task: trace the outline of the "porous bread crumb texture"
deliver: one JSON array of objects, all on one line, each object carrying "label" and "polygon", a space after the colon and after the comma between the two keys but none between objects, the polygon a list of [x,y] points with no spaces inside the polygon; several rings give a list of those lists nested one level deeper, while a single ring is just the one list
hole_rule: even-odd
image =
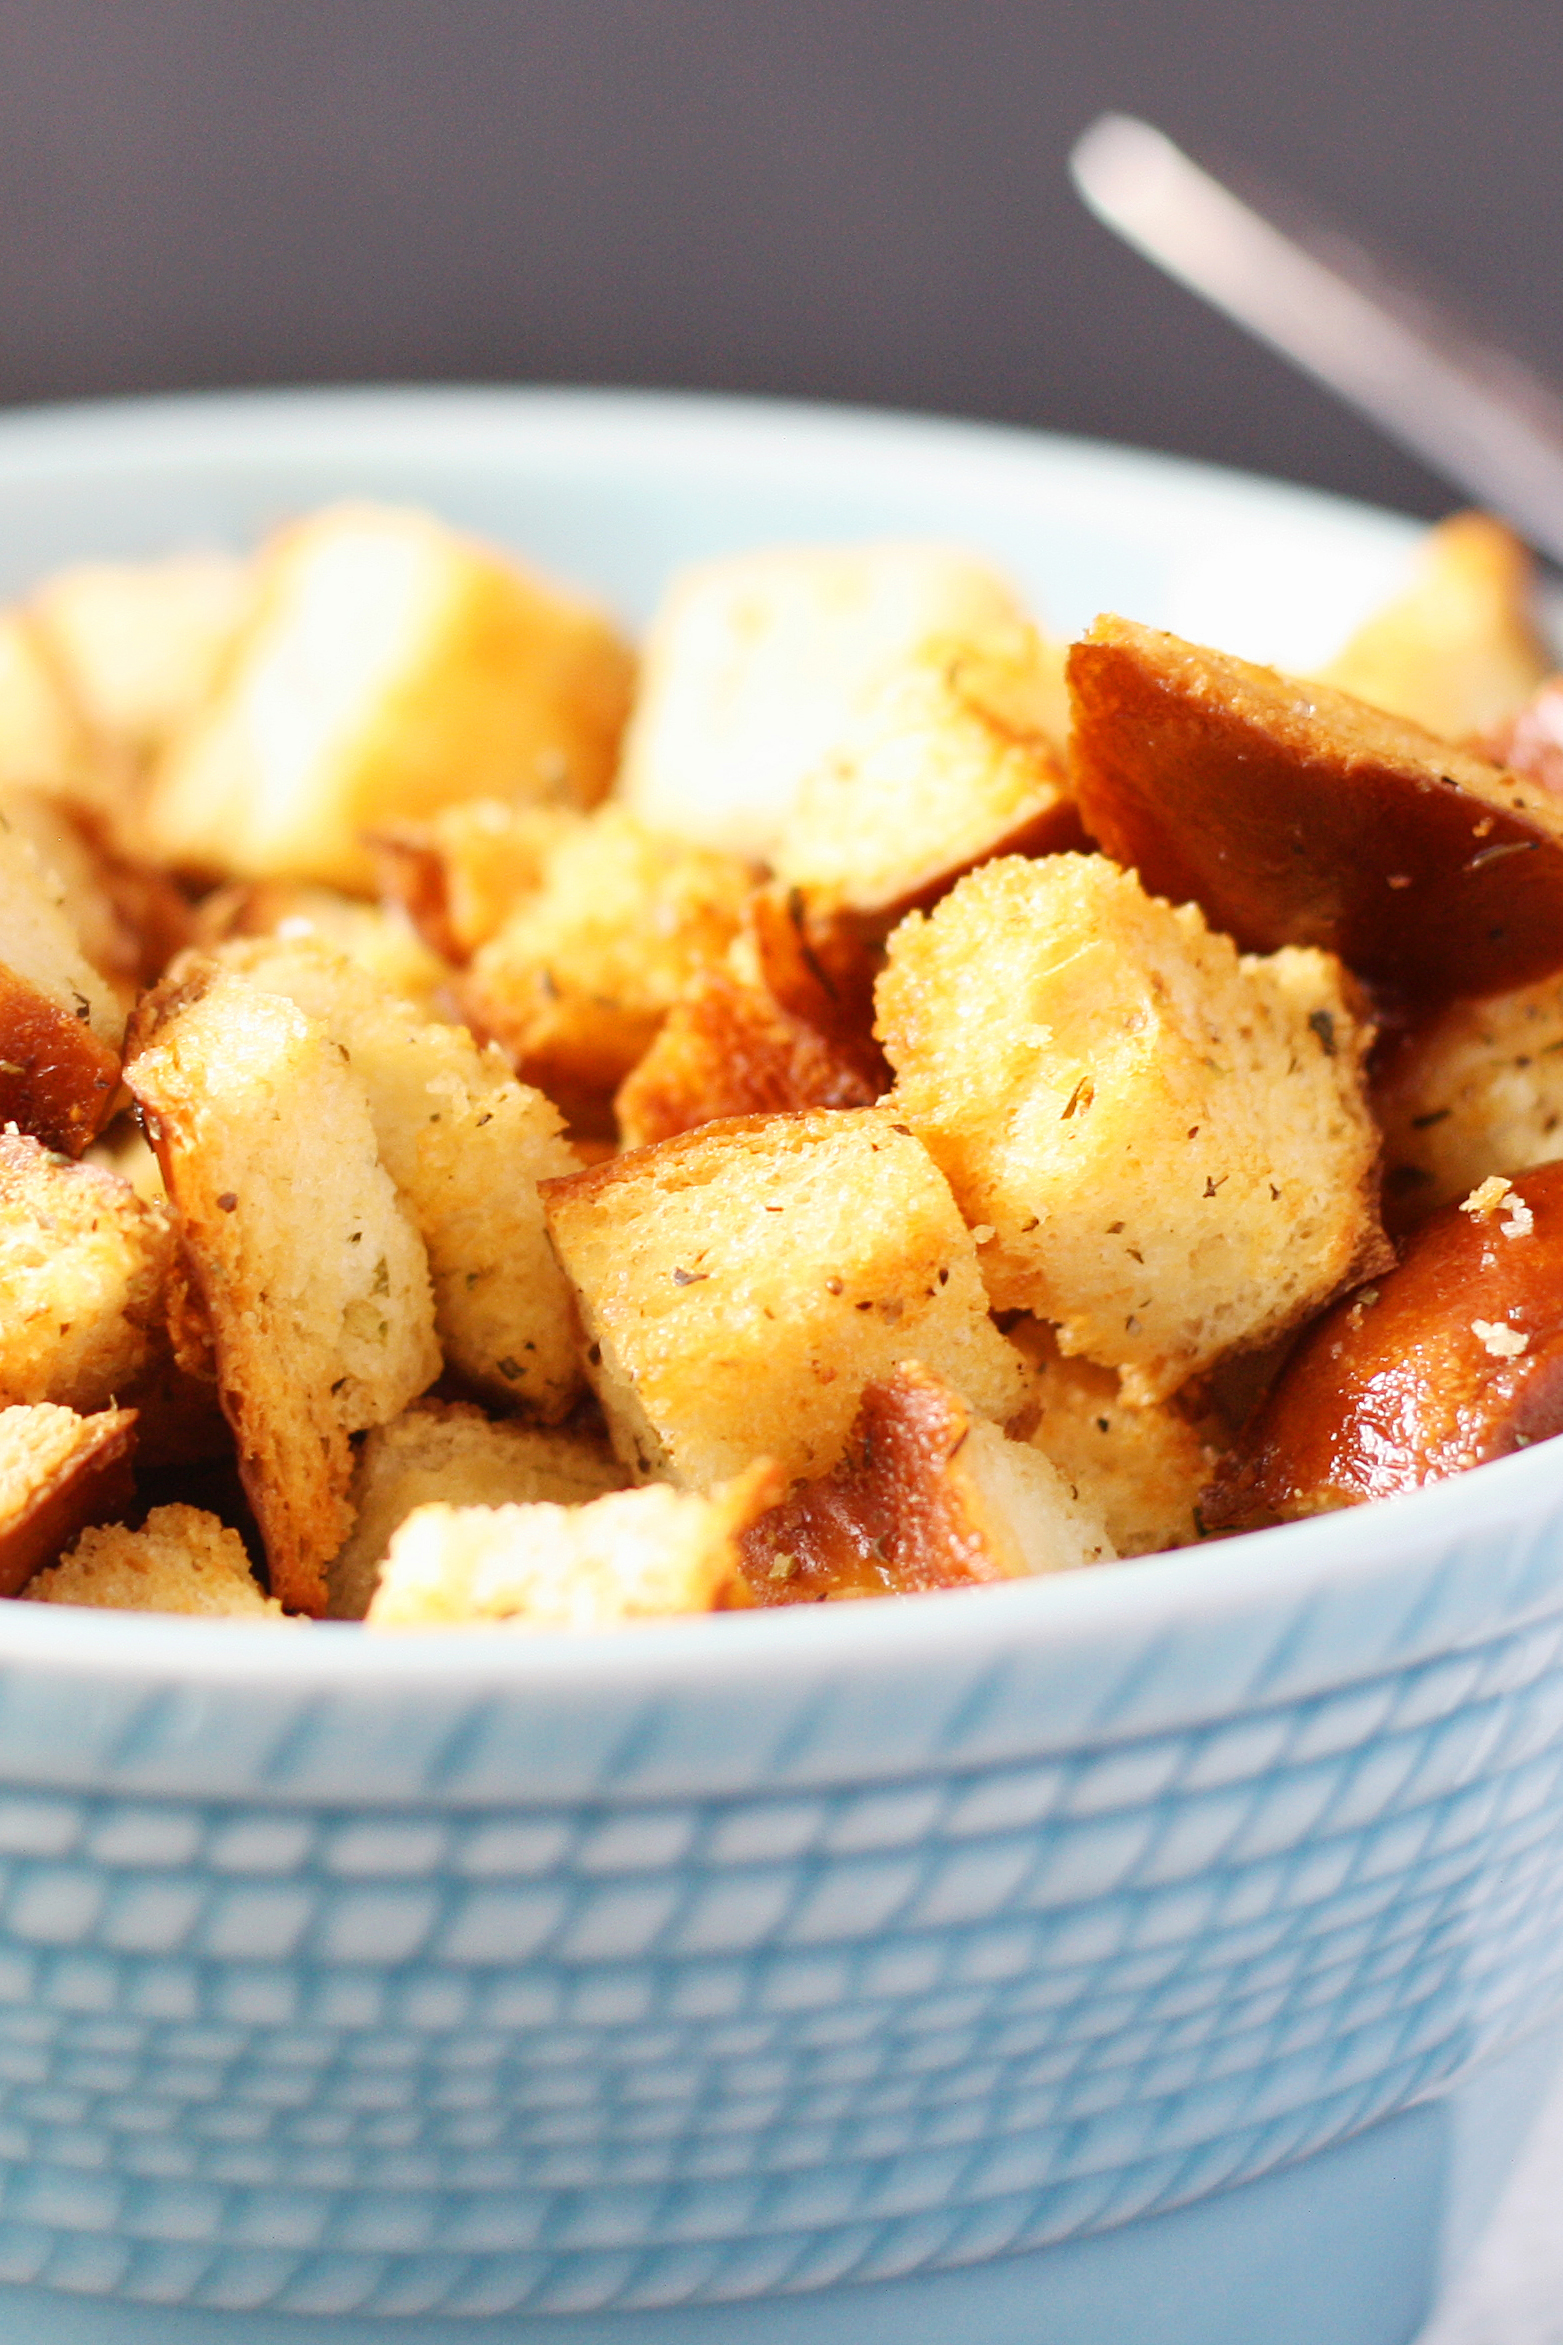
[{"label": "porous bread crumb texture", "polygon": [[1112,1549],[1101,1518],[1039,1451],[1007,1438],[918,1362],[910,1359],[865,1388],[843,1455],[827,1474],[801,1484],[754,1523],[741,1540],[745,1572],[754,1601],[763,1607],[919,1593],[1041,1574],[1111,1559]]},{"label": "porous bread crumb texture", "polygon": [[283,1606],[263,1592],[253,1576],[241,1538],[214,1515],[187,1505],[175,1504],[153,1509],[138,1532],[117,1524],[88,1529],[58,1565],[37,1574],[25,1590],[25,1600],[120,1610],[283,1621]]},{"label": "porous bread crumb texture", "polygon": [[540,1091],[517,1082],[500,1050],[479,1045],[464,1028],[426,1020],[316,936],[230,942],[213,956],[219,965],[286,999],[326,1029],[364,1085],[380,1157],[426,1247],[437,1331],[447,1361],[489,1399],[557,1422],[583,1387],[569,1290],[548,1243],[537,1184],[578,1170],[579,1157],[561,1135],[559,1111]]},{"label": "porous bread crumb texture", "polygon": [[741,856],[771,859],[808,777],[834,749],[865,693],[935,637],[965,641],[1007,636],[1026,620],[1013,586],[965,552],[935,545],[887,544],[754,550],[687,568],[672,579],[652,620],[617,788],[626,805],[654,827]]},{"label": "porous bread crumb texture", "polygon": [[1387,1209],[1397,1225],[1407,1226],[1441,1205],[1461,1199],[1490,1174],[1510,1175],[1563,1157],[1563,979],[1554,977],[1506,993],[1453,1004],[1391,1053],[1374,1091],[1374,1105],[1383,1127]]},{"label": "porous bread crumb texture", "polygon": [[171,746],[156,775],[145,815],[155,854],[177,866],[237,877],[305,878],[368,894],[374,886],[373,858],[361,835],[376,823],[421,818],[457,799],[486,796],[590,805],[607,789],[628,704],[634,661],[603,611],[419,512],[352,504],[318,513],[280,534],[258,558],[255,605],[215,697]]},{"label": "porous bread crumb texture", "polygon": [[877,914],[920,898],[996,851],[1042,851],[1080,839],[1062,758],[1051,736],[1053,688],[1035,630],[1014,624],[972,640],[939,635],[920,644],[870,688],[825,757],[807,774],[775,846],[773,865],[782,882],[815,889],[857,911]]},{"label": "porous bread crumb texture", "polygon": [[1024,1309],[1055,1324],[1061,1348],[1119,1370],[1127,1400],[1152,1403],[1230,1351],[1261,1346],[1389,1259],[1377,1216],[1378,1137],[1364,1098],[1361,1068],[1373,1034],[1333,956],[1297,948],[1245,959],[1190,906],[1171,908],[1102,856],[1059,855],[1039,862],[1001,858],[963,879],[930,916],[911,915],[893,934],[877,992],[880,1038],[898,1078],[889,1106],[929,1147],[971,1224],[986,1230],[981,1267],[995,1307]]},{"label": "porous bread crumb texture", "polygon": [[1003,1422],[1025,1398],[1020,1359],[990,1322],[973,1239],[929,1153],[894,1115],[875,1108],[729,1120],[627,1155],[543,1190],[552,1239],[575,1289],[589,1344],[589,1366],[619,1454],[638,1477],[658,1476],[699,1488],[736,1472],[757,1455],[774,1457],[788,1477],[824,1472],[840,1455],[865,1385],[913,1353],[981,1413]]},{"label": "porous bread crumb texture", "polygon": [[708,1610],[744,1596],[737,1538],[780,1492],[780,1478],[767,1460],[755,1460],[732,1481],[703,1495],[653,1488],[614,1492],[580,1506],[510,1505],[495,1508],[421,1507],[396,1532],[368,1618],[370,1627],[390,1629],[501,1623],[519,1630],[597,1630]]},{"label": "porous bread crumb texture", "polygon": [[218,1383],[248,1495],[265,1540],[273,1590],[289,1609],[320,1611],[326,1599],[325,1566],[349,1532],[350,1435],[395,1415],[431,1383],[441,1367],[425,1251],[380,1158],[365,1086],[325,1027],[285,999],[191,955],[140,1005],[127,1078],[143,1110],[176,1215],[185,1268],[210,1331]]},{"label": "porous bread crumb texture", "polygon": [[421,1017],[449,1022],[456,1016],[448,966],[422,939],[399,904],[369,904],[337,890],[297,882],[265,881],[228,884],[211,892],[200,904],[192,942],[208,950],[234,937],[275,937],[290,941],[312,935],[368,972],[390,994],[415,1006]]},{"label": "porous bread crumb texture", "polygon": [[579,1505],[626,1485],[627,1474],[603,1441],[595,1435],[492,1419],[470,1404],[423,1400],[367,1435],[360,1450],[351,1494],[355,1517],[353,1533],[329,1569],[331,1617],[360,1619],[368,1609],[391,1538],[402,1521],[418,1508],[439,1503],[462,1508],[525,1504]]},{"label": "porous bread crumb texture", "polygon": [[460,1001],[476,1027],[502,1045],[521,1075],[588,1124],[649,1047],[670,1007],[700,973],[722,961],[737,933],[755,874],[738,860],[654,833],[622,806],[611,805],[562,831],[543,860],[541,881],[474,957],[460,984]]},{"label": "porous bread crumb texture", "polygon": [[1186,1410],[1181,1398],[1135,1407],[1122,1400],[1117,1374],[1085,1359],[1063,1355],[1051,1328],[1029,1317],[1010,1327],[1010,1337],[1034,1371],[1029,1442],[1055,1465],[1067,1486],[1099,1513],[1117,1555],[1127,1557],[1156,1553],[1193,1543],[1199,1536],[1199,1496],[1215,1469],[1222,1448],[1221,1432],[1212,1416]]},{"label": "porous bread crumb texture", "polygon": [[65,1543],[85,1525],[122,1510],[132,1496],[131,1458],[138,1423],[135,1411],[109,1409],[87,1417],[49,1403],[0,1409],[0,1596],[15,1596],[39,1566],[52,1563]]},{"label": "porous bread crumb texture", "polygon": [[31,1136],[0,1132],[0,1406],[51,1401],[86,1415],[130,1394],[163,1349],[163,1291],[174,1243],[166,1209],[144,1201],[117,1174],[52,1153]]},{"label": "porous bread crumb texture", "polygon": [[614,1111],[623,1145],[634,1149],[716,1121],[739,1116],[872,1105],[880,1089],[866,1080],[857,1063],[817,1029],[786,1011],[765,991],[723,968],[707,971],[671,1009],[654,1042],[615,1095]]}]

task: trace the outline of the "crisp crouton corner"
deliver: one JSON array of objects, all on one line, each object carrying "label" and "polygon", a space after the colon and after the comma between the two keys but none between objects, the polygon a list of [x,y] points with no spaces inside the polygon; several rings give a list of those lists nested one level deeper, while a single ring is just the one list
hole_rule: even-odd
[{"label": "crisp crouton corner", "polygon": [[138,1532],[117,1523],[86,1531],[59,1564],[38,1574],[24,1592],[29,1601],[146,1612],[191,1614],[282,1622],[283,1607],[258,1586],[239,1535],[210,1514],[187,1505],[173,1504],[154,1509]]},{"label": "crisp crouton corner", "polygon": [[326,1028],[285,1000],[197,956],[185,956],[137,1010],[127,1077],[142,1109],[175,1212],[186,1271],[210,1329],[220,1398],[236,1441],[244,1484],[265,1540],[274,1591],[290,1610],[320,1611],[326,1600],[325,1566],[350,1529],[351,1435],[393,1416],[434,1380],[440,1365],[427,1263],[421,1242],[381,1162],[365,1087]]},{"label": "crisp crouton corner", "polygon": [[1005,1421],[1023,1402],[1026,1376],[1018,1356],[991,1323],[973,1240],[937,1167],[903,1121],[878,1108],[730,1119],[620,1157],[542,1190],[553,1242],[575,1287],[587,1335],[589,1366],[619,1454],[635,1473],[701,1487],[738,1471],[758,1454],[774,1457],[789,1477],[824,1472],[841,1452],[865,1384],[913,1351],[981,1414]]},{"label": "crisp crouton corner", "polygon": [[745,1603],[746,1591],[737,1542],[740,1535],[782,1493],[782,1479],[770,1461],[759,1458],[731,1481],[702,1495],[657,1487],[611,1493],[579,1506],[540,1504],[477,1508],[426,1505],[410,1515],[395,1534],[367,1620],[373,1628],[404,1629],[500,1622],[521,1630],[601,1629]]},{"label": "crisp crouton corner", "polygon": [[881,1038],[898,1078],[890,1109],[928,1145],[971,1223],[986,1228],[982,1269],[996,1307],[1025,1309],[1056,1324],[1061,1348],[1119,1370],[1130,1401],[1157,1401],[1231,1350],[1258,1348],[1390,1260],[1377,1213],[1378,1142],[1360,1072],[1373,1034],[1346,974],[1330,955],[1298,948],[1246,960],[1190,906],[1173,910],[1104,858],[1063,855],[1036,862],[1004,858],[970,875],[926,918],[913,914],[893,935],[877,995]]}]

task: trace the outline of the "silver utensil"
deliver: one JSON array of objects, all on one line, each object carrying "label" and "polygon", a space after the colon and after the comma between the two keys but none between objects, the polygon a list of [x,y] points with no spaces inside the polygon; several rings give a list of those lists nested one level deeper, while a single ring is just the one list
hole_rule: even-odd
[{"label": "silver utensil", "polygon": [[1563,564],[1563,400],[1518,360],[1482,341],[1443,307],[1354,243],[1289,222],[1289,233],[1198,166],[1154,126],[1128,116],[1105,113],[1081,136],[1069,158],[1076,189],[1096,216],[1174,277],[1361,411],[1460,490],[1505,518],[1540,550]]}]

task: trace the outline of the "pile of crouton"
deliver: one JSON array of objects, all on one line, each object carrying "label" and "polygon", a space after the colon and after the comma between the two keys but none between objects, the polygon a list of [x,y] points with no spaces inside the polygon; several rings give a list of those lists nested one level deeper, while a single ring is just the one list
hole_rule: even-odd
[{"label": "pile of crouton", "polygon": [[[1563,1155],[1563,957],[1536,946],[1563,862],[1563,815],[1543,772],[1547,700],[1523,557],[1495,523],[1466,516],[1433,535],[1411,587],[1312,682],[1281,678],[1113,619],[1069,652],[975,555],[915,543],[753,552],[675,578],[638,657],[607,611],[420,512],[343,505],[289,526],[247,562],[210,555],[66,570],[0,617],[0,1594],[33,1601],[248,1619],[553,1630],[969,1586],[1163,1551],[1201,1536],[1201,1497],[1299,1330],[1396,1262],[1392,1237],[1484,1178]],[[1482,899],[1512,887],[1521,952],[1428,999],[1425,977],[1356,941],[1441,926],[1442,848],[1381,875],[1382,918],[1308,861],[1319,838],[1357,875],[1379,850],[1350,826],[1396,790],[1471,829]],[[1244,774],[1264,770],[1307,876],[1242,814]]]}]

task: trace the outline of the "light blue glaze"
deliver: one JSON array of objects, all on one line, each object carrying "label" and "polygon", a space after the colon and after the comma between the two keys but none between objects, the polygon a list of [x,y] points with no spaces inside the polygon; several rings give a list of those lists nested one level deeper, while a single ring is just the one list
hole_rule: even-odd
[{"label": "light blue glaze", "polygon": [[[691,1621],[599,1638],[398,1638],[0,1607],[0,2288],[5,2338],[258,2345],[484,2332],[631,2345],[875,2345],[1042,2336],[1143,2345],[1400,2345],[1419,2316],[1441,2247],[1476,2204],[1455,2145],[1490,2064],[1563,2000],[1563,1448],[1544,1447],[1394,1505],[1153,1562],[909,1602]],[[674,560],[769,539],[916,533],[975,543],[1005,560],[1062,626],[1105,604],[1191,628],[1235,594],[1254,650],[1303,661],[1385,590],[1413,539],[1406,524],[1271,486],[1080,445],[908,419],[591,394],[307,394],[14,417],[0,424],[0,588],[70,557],[246,537],[284,514],[344,492],[419,499],[589,581],[638,615]]]}]

